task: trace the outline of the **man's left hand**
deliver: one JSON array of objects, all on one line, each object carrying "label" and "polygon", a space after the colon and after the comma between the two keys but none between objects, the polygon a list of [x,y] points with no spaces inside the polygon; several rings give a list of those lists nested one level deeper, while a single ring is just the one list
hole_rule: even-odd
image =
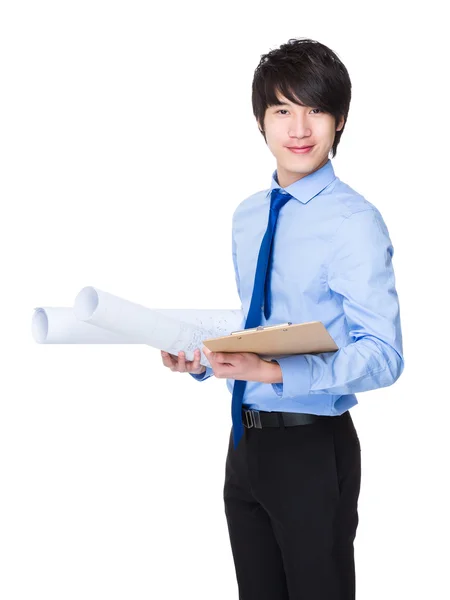
[{"label": "man's left hand", "polygon": [[213,352],[204,346],[202,350],[212,367],[215,377],[220,378],[228,378],[237,380],[254,381],[269,383],[270,376],[273,372],[273,364],[260,358],[256,353],[243,352],[241,353],[219,352]]}]

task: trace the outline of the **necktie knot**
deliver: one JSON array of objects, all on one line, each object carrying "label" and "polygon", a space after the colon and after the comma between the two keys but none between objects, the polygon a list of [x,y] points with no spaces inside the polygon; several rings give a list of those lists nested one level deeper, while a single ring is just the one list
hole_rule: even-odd
[{"label": "necktie knot", "polygon": [[271,197],[270,208],[271,211],[277,214],[280,210],[292,197],[291,195],[280,188],[274,188],[271,193]]}]

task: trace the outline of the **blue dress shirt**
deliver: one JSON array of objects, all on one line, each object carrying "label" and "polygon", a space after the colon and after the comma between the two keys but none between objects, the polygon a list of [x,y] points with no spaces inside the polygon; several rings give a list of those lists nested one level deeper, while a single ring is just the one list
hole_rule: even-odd
[{"label": "blue dress shirt", "polygon": [[[294,197],[280,210],[273,245],[273,262],[271,276],[272,313],[268,321],[261,315],[261,325],[322,321],[340,350],[326,353],[294,355],[272,359],[281,366],[283,383],[247,382],[242,403],[247,407],[264,411],[298,412],[322,415],[340,415],[358,403],[355,393],[393,385],[403,371],[404,364],[399,304],[392,261],[394,251],[387,228],[377,208],[336,176],[330,158],[323,167],[283,189]],[[278,186],[276,169],[273,174],[270,189],[258,192],[242,201],[235,210],[232,219],[232,253],[237,289],[245,316],[240,324],[242,330],[249,310],[259,250],[267,226],[271,190]],[[212,367],[202,374],[190,375],[201,382],[213,375]],[[227,387],[232,395],[234,379],[227,379]]]}]

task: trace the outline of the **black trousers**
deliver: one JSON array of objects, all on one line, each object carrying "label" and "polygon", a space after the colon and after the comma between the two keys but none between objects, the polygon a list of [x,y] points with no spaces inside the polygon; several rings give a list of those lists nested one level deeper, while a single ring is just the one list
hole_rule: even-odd
[{"label": "black trousers", "polygon": [[349,410],[340,416],[328,417],[308,425],[275,428],[247,429],[235,450],[231,432],[226,462],[224,492],[225,509],[239,592],[239,600],[355,600],[355,573],[353,544],[358,523],[357,503],[360,489],[361,469],[361,447],[351,416]]}]

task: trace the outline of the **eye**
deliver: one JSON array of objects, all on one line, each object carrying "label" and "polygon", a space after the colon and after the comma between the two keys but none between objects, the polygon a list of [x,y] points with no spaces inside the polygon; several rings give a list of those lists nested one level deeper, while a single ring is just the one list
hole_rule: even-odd
[{"label": "eye", "polygon": [[[277,111],[276,110],[276,114],[282,112],[282,111],[287,112],[287,109],[281,109]],[[318,111],[323,112],[322,110],[318,108],[311,109],[314,111]]]}]

